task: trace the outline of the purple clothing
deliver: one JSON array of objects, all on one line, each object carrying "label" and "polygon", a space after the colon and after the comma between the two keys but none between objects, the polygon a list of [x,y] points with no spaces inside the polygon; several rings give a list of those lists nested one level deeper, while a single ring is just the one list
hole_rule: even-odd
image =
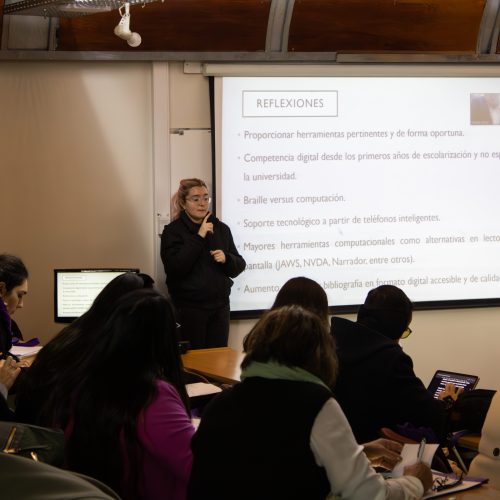
[{"label": "purple clothing", "polygon": [[12,335],[11,318],[5,305],[3,301],[4,300],[0,300],[0,354],[4,356],[9,352],[12,346]]},{"label": "purple clothing", "polygon": [[192,464],[191,439],[195,431],[190,419],[182,402],[175,388],[165,381],[157,381],[158,393],[156,399],[140,414],[137,425],[138,437],[144,448],[143,472],[144,484],[140,485],[142,499],[153,500],[159,499],[180,500],[186,500],[186,490]]}]

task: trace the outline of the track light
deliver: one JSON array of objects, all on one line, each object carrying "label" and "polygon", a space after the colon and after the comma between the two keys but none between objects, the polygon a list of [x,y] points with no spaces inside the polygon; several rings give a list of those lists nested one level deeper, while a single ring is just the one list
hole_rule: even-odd
[{"label": "track light", "polygon": [[114,34],[120,38],[126,40],[129,46],[134,47],[138,47],[141,43],[141,36],[135,32],[131,32],[130,27],[130,3],[126,2],[119,8],[119,12],[121,16],[121,20],[114,29]]}]

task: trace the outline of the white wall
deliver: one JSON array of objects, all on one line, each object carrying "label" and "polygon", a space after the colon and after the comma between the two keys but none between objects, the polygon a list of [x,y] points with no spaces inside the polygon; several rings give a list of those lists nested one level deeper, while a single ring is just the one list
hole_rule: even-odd
[{"label": "white wall", "polygon": [[[17,63],[0,63],[0,152],[1,156],[0,197],[0,251],[15,253],[24,258],[31,271],[30,290],[25,309],[17,313],[16,317],[27,336],[40,336],[45,342],[60,328],[52,322],[52,271],[53,267],[108,266],[137,266],[149,274],[154,272],[154,245],[159,244],[155,229],[153,182],[153,117],[151,64],[90,62],[72,63]],[[500,349],[500,308],[415,312],[412,325],[413,333],[402,345],[413,358],[416,371],[426,383],[437,368],[479,374],[481,387],[500,388],[500,371],[497,367]],[[168,90],[170,128],[207,128],[210,124],[207,80],[199,74],[184,74],[182,63],[169,64]],[[232,321],[229,345],[239,349],[243,338],[255,321]],[[190,175],[190,165],[185,165],[186,176]],[[211,175],[208,163],[205,178]]]},{"label": "white wall", "polygon": [[151,68],[149,63],[118,64],[93,62],[73,63],[0,63],[0,155],[1,160],[0,229],[0,251],[20,255],[30,270],[29,290],[24,309],[14,315],[27,337],[39,336],[44,343],[62,327],[53,323],[53,269],[68,267],[139,267],[146,272],[153,273],[153,210]]}]

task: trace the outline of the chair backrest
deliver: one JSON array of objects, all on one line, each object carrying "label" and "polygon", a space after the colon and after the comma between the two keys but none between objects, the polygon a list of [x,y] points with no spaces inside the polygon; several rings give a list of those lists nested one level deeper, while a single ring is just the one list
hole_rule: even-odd
[{"label": "chair backrest", "polygon": [[487,477],[492,487],[496,489],[500,489],[500,396],[498,391],[493,398],[486,417],[481,433],[481,438],[479,444],[478,455],[472,460],[469,470],[469,475],[474,476]]},{"label": "chair backrest", "polygon": [[67,500],[120,500],[119,496],[107,486],[97,480],[43,463],[18,456],[0,452],[0,472],[1,498],[12,499],[34,500],[42,498],[63,498]]},{"label": "chair backrest", "polygon": [[210,382],[207,378],[200,374],[196,372],[191,371],[184,368],[183,371],[183,375],[184,383],[186,384],[197,383],[197,382],[210,383]]}]

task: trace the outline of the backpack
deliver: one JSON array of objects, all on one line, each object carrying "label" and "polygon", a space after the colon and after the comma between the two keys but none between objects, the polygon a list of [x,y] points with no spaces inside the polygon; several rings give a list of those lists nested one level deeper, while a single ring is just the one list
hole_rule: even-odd
[{"label": "backpack", "polygon": [[466,430],[471,433],[480,433],[493,397],[496,392],[495,390],[481,389],[474,389],[460,394],[451,409],[448,421],[450,432],[456,432],[462,430]]},{"label": "backpack", "polygon": [[64,434],[62,430],[46,428],[22,423],[0,421],[0,452],[22,456],[57,466],[62,466],[64,462]]}]

